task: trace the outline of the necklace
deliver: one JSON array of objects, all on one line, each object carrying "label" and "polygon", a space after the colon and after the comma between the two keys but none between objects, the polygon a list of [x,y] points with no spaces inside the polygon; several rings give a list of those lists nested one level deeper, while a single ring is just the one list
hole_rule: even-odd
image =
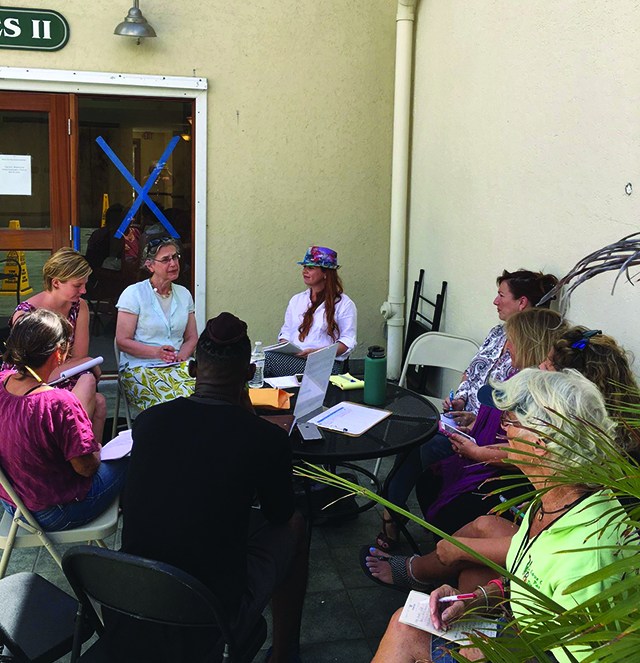
[{"label": "necklace", "polygon": [[538,515],[538,520],[541,521],[545,515],[550,515],[559,513],[565,510],[569,509],[575,505],[585,497],[585,494],[582,494],[576,499],[570,503],[566,504],[562,507],[556,510],[550,511],[545,511],[543,503],[541,501]]},{"label": "necklace", "polygon": [[164,298],[165,299],[169,298],[172,294],[172,288],[170,283],[169,285],[169,292],[166,294],[160,293],[158,289],[153,284],[150,279],[150,283],[154,292],[160,297]]}]

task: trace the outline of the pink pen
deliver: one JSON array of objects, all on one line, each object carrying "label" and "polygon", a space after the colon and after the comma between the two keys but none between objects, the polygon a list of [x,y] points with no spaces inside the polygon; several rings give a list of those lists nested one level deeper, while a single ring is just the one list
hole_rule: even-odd
[{"label": "pink pen", "polygon": [[440,598],[438,602],[452,602],[460,600],[471,599],[476,598],[475,594],[471,593],[461,594],[452,596],[448,596]]}]

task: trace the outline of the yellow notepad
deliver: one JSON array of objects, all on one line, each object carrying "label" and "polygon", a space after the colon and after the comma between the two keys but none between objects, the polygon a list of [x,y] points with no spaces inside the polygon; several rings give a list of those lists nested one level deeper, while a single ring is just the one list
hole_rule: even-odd
[{"label": "yellow notepad", "polygon": [[343,390],[360,389],[364,388],[364,380],[358,379],[355,378],[348,373],[341,375],[334,375],[330,377],[330,382],[336,386]]}]

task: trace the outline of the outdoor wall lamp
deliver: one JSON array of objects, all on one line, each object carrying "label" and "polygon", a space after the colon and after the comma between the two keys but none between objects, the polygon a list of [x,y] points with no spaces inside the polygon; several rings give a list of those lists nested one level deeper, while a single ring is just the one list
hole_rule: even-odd
[{"label": "outdoor wall lamp", "polygon": [[130,37],[136,38],[138,46],[141,38],[149,38],[157,36],[155,31],[144,16],[139,8],[139,0],[134,0],[134,6],[129,9],[128,13],[123,22],[119,23],[114,30],[115,35]]}]

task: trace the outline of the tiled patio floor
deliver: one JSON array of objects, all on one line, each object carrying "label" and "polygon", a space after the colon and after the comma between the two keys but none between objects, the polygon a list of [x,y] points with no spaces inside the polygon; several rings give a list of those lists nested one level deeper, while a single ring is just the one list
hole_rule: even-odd
[{"label": "tiled patio floor", "polygon": [[[301,655],[304,663],[338,662],[343,663],[368,663],[374,654],[390,616],[404,601],[404,595],[399,592],[376,585],[365,577],[359,566],[358,551],[363,544],[373,544],[381,523],[381,509],[377,506],[356,518],[338,525],[313,528],[309,567],[309,582],[303,615],[301,639]],[[7,572],[34,571],[71,594],[70,588],[60,569],[44,548],[14,550]],[[425,553],[432,549],[432,539],[426,532],[410,527]],[[110,548],[119,548],[121,536],[119,532],[106,541]],[[382,476],[391,467],[392,459],[386,459],[381,470]],[[112,388],[105,384],[100,390],[109,398]],[[410,554],[405,543],[400,552]],[[373,461],[362,464],[373,470]],[[272,642],[270,632],[264,648]],[[270,623],[269,607],[264,615]],[[409,506],[418,514],[414,501]],[[263,661],[264,652],[254,660]],[[59,660],[67,662],[68,656]]]}]

